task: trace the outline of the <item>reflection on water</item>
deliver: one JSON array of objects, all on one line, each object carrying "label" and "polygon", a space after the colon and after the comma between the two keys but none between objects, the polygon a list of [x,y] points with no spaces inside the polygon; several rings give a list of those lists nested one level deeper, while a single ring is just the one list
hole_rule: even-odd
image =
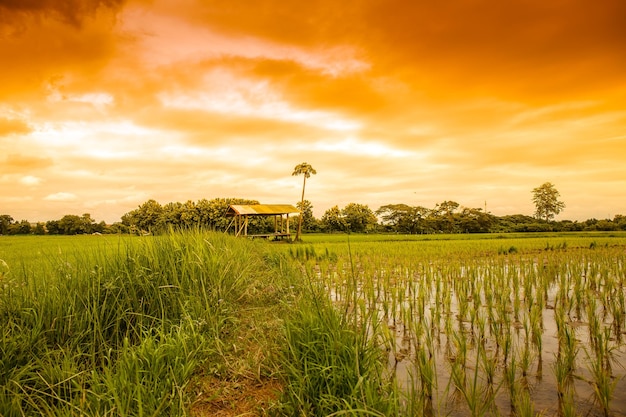
[{"label": "reflection on water", "polygon": [[326,287],[333,301],[345,311],[381,325],[372,334],[389,353],[389,373],[398,383],[412,407],[427,415],[533,415],[540,412],[545,415],[626,416],[626,348],[624,335],[626,326],[626,283],[623,248],[615,253],[571,250],[558,253],[454,259],[435,259],[388,263],[374,256],[361,257],[349,266],[339,263],[317,263],[313,271]]}]

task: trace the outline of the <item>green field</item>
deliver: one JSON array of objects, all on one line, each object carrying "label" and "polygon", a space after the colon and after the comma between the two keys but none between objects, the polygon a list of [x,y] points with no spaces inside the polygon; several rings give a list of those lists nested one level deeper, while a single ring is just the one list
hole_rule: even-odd
[{"label": "green field", "polygon": [[592,415],[626,415],[625,347],[626,317],[626,233],[443,235],[305,235],[301,243],[287,244],[237,239],[219,234],[188,232],[156,237],[84,236],[0,237],[0,315],[3,319],[0,367],[0,415],[276,415]]}]

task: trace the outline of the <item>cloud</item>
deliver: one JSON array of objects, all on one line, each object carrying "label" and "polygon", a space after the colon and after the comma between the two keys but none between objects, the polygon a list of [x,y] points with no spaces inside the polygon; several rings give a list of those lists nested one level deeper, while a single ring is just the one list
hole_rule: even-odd
[{"label": "cloud", "polygon": [[35,16],[42,18],[51,17],[74,26],[80,26],[86,18],[91,17],[103,8],[112,9],[118,9],[124,2],[124,0],[66,0],[62,1],[52,0],[4,0],[0,5],[0,21],[6,24],[11,23],[15,25],[20,22],[15,21],[20,18]]},{"label": "cloud", "polygon": [[70,202],[75,201],[79,198],[74,194],[72,193],[62,192],[58,192],[58,193],[48,195],[42,199],[46,201],[61,202]]},{"label": "cloud", "polygon": [[14,103],[24,100],[40,100],[45,92],[45,86],[62,78],[66,82],[93,84],[93,75],[101,71],[115,54],[120,38],[112,31],[116,24],[116,15],[122,5],[122,1],[85,1],[81,0],[59,1],[52,0],[36,1],[10,1],[0,3],[0,55],[6,61],[12,64],[0,66],[0,76],[3,80],[3,85],[0,89],[0,102],[9,98]]},{"label": "cloud", "polygon": [[[304,3],[264,0],[244,3],[159,0],[99,1],[9,0],[0,3],[0,54],[10,65],[0,66],[0,164],[2,176],[0,195],[30,197],[35,203],[70,198],[65,204],[29,204],[42,210],[99,210],[110,221],[151,197],[163,202],[234,195],[278,202],[299,197],[299,181],[290,177],[293,165],[306,160],[319,170],[308,191],[317,210],[354,201],[372,206],[402,201],[429,206],[449,198],[474,207],[489,199],[491,207],[527,207],[530,189],[550,179],[589,203],[567,204],[591,207],[597,193],[619,200],[612,193],[626,182],[623,169],[626,86],[625,32],[619,19],[626,14],[626,2],[611,0],[590,6],[583,0],[544,2],[540,0],[415,2],[404,0],[343,1],[315,0]],[[31,210],[25,205],[13,204],[4,210]],[[38,178],[46,187],[36,187]]]},{"label": "cloud", "polygon": [[3,166],[13,171],[18,170],[22,171],[25,170],[33,170],[45,168],[52,166],[53,162],[50,158],[19,154],[10,154],[6,156],[3,162]]},{"label": "cloud", "polygon": [[23,184],[27,186],[35,186],[40,184],[41,182],[41,178],[29,175],[28,175],[26,176],[25,176],[20,179],[20,183]]},{"label": "cloud", "polygon": [[31,132],[31,128],[28,123],[22,120],[16,119],[12,119],[0,117],[0,137],[9,135],[14,134],[23,134]]}]

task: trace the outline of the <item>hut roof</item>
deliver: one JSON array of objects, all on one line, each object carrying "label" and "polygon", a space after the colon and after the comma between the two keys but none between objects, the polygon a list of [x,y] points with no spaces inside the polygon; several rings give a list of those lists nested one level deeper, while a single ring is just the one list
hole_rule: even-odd
[{"label": "hut roof", "polygon": [[300,212],[294,205],[272,204],[257,204],[255,205],[230,205],[226,213],[228,216],[245,215],[249,215],[266,216],[286,214],[299,214]]}]

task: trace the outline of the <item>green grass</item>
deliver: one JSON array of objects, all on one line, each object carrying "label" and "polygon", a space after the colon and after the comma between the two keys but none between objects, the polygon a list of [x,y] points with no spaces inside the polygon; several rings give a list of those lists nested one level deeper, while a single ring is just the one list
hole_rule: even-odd
[{"label": "green grass", "polygon": [[[8,268],[0,284],[0,315],[2,322],[0,373],[0,415],[115,415],[119,416],[184,415],[188,413],[192,398],[187,387],[195,376],[223,378],[262,378],[277,372],[269,357],[257,364],[247,354],[260,345],[273,351],[281,333],[277,318],[285,294],[290,291],[289,277],[277,275],[253,244],[221,235],[192,232],[151,238],[105,238],[96,237],[11,239],[14,248],[24,255],[22,259],[14,252],[8,256],[5,245],[3,252]],[[265,335],[248,336],[246,330],[258,317],[274,318],[274,323],[265,324]]]},{"label": "green grass", "polygon": [[[233,238],[225,235],[193,231],[159,236],[50,236],[0,237],[0,416],[44,415],[135,416],[158,415],[210,415],[218,410],[215,404],[231,404],[232,414],[308,416],[343,415],[393,416],[424,412],[432,415],[506,413],[501,404],[508,404],[519,415],[532,415],[554,406],[535,403],[534,392],[553,390],[564,414],[582,400],[572,396],[586,389],[593,402],[584,412],[609,414],[615,407],[613,397],[624,390],[619,373],[625,348],[623,335],[626,233],[443,235],[304,235],[302,244],[277,244]],[[269,381],[281,389],[251,407],[237,410],[237,388],[246,385],[264,386]]]},{"label": "green grass", "polygon": [[154,237],[100,236],[52,237],[13,237],[0,239],[0,311],[2,336],[0,340],[0,415],[7,417],[28,415],[151,416],[212,415],[214,401],[236,403],[235,398],[219,398],[237,389],[228,389],[251,381],[259,386],[271,380],[283,389],[264,399],[263,404],[244,411],[259,415],[327,415],[333,413],[391,415],[397,407],[394,386],[383,379],[386,370],[379,346],[370,337],[370,329],[348,321],[320,292],[318,285],[304,279],[297,263],[262,242],[236,239],[229,236],[195,231]]}]

